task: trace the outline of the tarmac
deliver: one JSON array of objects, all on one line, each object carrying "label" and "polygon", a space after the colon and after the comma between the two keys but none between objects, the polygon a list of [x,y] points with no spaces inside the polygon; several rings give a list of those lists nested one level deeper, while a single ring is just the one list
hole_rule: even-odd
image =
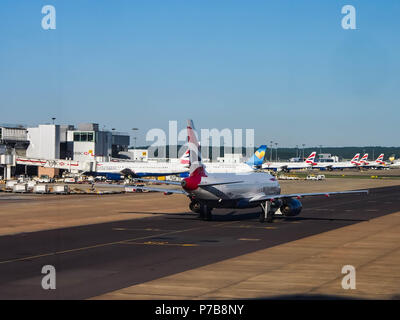
[{"label": "tarmac", "polygon": [[[301,216],[277,220],[271,224],[257,222],[259,210],[216,210],[213,222],[200,221],[187,210],[188,201],[184,196],[143,193],[112,195],[94,195],[44,196],[0,194],[0,234],[0,299],[201,299],[280,298],[293,295],[303,298],[322,294],[329,297],[376,298],[399,298],[400,290],[400,198],[398,181],[363,179],[328,179],[324,181],[282,181],[283,192],[301,192],[328,191],[374,187],[368,196],[343,195],[327,198],[304,198]],[[49,263],[57,269],[57,290],[43,290],[41,286],[41,268]],[[341,285],[343,275],[340,269],[345,265],[353,265],[357,272],[357,289],[344,290]]]}]

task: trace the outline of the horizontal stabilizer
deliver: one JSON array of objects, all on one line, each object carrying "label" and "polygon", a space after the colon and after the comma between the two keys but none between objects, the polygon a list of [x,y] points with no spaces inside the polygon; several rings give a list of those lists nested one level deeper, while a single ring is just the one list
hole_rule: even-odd
[{"label": "horizontal stabilizer", "polygon": [[136,178],[132,179],[136,181],[148,182],[155,183],[159,183],[173,185],[179,185],[180,187],[181,183],[180,182],[174,181],[159,180],[153,179]]},{"label": "horizontal stabilizer", "polygon": [[234,181],[230,182],[226,182],[216,183],[203,184],[199,184],[198,187],[205,187],[210,186],[223,185],[232,184],[241,183],[244,181]]},{"label": "horizontal stabilizer", "polygon": [[310,193],[285,194],[273,195],[267,195],[261,196],[263,195],[259,194],[253,197],[248,201],[250,202],[267,201],[269,200],[293,198],[300,198],[312,196],[328,196],[332,195],[345,194],[364,193],[368,194],[369,190],[356,190],[352,191],[348,191],[332,192]]}]

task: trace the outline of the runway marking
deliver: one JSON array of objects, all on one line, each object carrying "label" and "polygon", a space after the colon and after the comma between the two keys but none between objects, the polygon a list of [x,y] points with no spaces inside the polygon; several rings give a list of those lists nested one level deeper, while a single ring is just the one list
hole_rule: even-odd
[{"label": "runway marking", "polygon": [[130,244],[137,245],[159,245],[174,246],[191,247],[195,246],[199,246],[198,244],[188,243],[171,243],[164,241],[149,241],[145,242],[126,242],[123,244],[127,244],[132,245]]},{"label": "runway marking", "polygon": [[[208,228],[209,228],[209,225],[203,225],[202,227],[198,227],[180,230],[153,235],[151,235],[135,238],[118,241],[89,246],[84,247],[65,250],[31,256],[26,257],[0,261],[0,265],[3,264],[23,261],[36,259],[51,256],[87,250],[97,248],[119,244],[123,244],[130,241],[134,241],[167,235],[176,233],[180,233]],[[232,224],[238,221],[233,221],[235,222],[231,222],[223,223],[216,226],[222,226],[226,224]]]},{"label": "runway marking", "polygon": [[172,230],[153,228],[112,228],[112,230],[117,231],[179,231],[177,230]]},{"label": "runway marking", "polygon": [[278,227],[269,227],[259,226],[243,225],[245,226],[240,225],[238,226],[227,226],[227,228],[238,228],[255,229],[278,229]]},{"label": "runway marking", "polygon": [[237,240],[244,241],[260,241],[260,239],[250,238],[240,238]]}]

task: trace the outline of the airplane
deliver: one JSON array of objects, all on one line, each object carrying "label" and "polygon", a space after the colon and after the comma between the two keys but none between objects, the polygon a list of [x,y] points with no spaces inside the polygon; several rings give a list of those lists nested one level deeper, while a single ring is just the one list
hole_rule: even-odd
[{"label": "airplane", "polygon": [[[178,189],[168,188],[158,188],[147,186],[132,186],[133,188],[151,191],[162,192],[166,195],[177,194],[182,194],[187,196],[190,200],[189,209],[198,214],[200,219],[207,220],[212,220],[212,210],[215,208],[230,208],[237,209],[258,207],[262,208],[259,218],[259,222],[273,222],[274,217],[278,215],[288,217],[299,215],[302,209],[301,198],[311,196],[327,196],[341,194],[359,194],[368,193],[369,190],[333,192],[301,193],[281,194],[281,188],[276,178],[270,174],[265,172],[253,172],[245,174],[223,173],[208,173],[205,168],[202,162],[199,150],[199,144],[196,137],[192,120],[188,120],[188,124],[187,128],[188,136],[190,163],[190,173],[189,177],[183,179],[181,183],[172,181],[156,181],[169,185],[179,186],[182,187]],[[150,180],[139,178],[136,180],[150,182],[155,180]]]},{"label": "airplane", "polygon": [[239,163],[228,163],[214,162],[204,163],[205,168],[207,172],[212,173],[246,173],[251,172],[261,167],[266,153],[267,145],[261,145],[254,154],[248,161]]},{"label": "airplane", "polygon": [[[98,162],[96,165],[96,172],[91,174],[104,176],[108,179],[113,180],[120,180],[121,176],[142,177],[146,177],[150,176],[154,177],[172,175],[179,175],[182,177],[187,177],[189,172],[189,149],[181,156],[179,163],[161,162],[129,162],[125,161],[117,162]],[[206,167],[209,172],[217,172],[244,173],[253,171],[262,165],[266,149],[266,145],[262,145],[248,161],[243,163],[235,163],[231,164],[227,163],[207,163]]]},{"label": "airplane", "polygon": [[267,170],[282,171],[287,171],[299,169],[303,169],[312,168],[315,164],[314,160],[316,156],[316,152],[314,151],[308,156],[304,162],[265,162],[262,166],[262,168]]},{"label": "airplane", "polygon": [[341,170],[351,168],[355,168],[359,166],[360,164],[359,159],[360,155],[358,152],[352,159],[351,161],[333,162],[317,162],[313,167],[314,169],[327,170],[332,170],[337,169]]},{"label": "airplane", "polygon": [[187,158],[188,154],[188,151],[182,155],[178,163],[165,162],[152,162],[130,161],[97,162],[95,171],[89,173],[96,176],[104,176],[108,179],[113,180],[121,180],[121,176],[142,177],[150,176],[155,177],[171,175],[178,175],[187,173],[189,169],[189,162]]},{"label": "airplane", "polygon": [[[382,168],[386,166],[386,162],[383,160],[384,156],[384,154],[380,154],[376,160],[371,162],[368,162],[367,158],[364,160],[363,160],[361,165],[359,165],[363,168]],[[361,161],[360,162],[361,164]]]},{"label": "airplane", "polygon": [[387,166],[392,169],[396,169],[400,168],[400,160],[395,160],[397,161],[394,161]]}]

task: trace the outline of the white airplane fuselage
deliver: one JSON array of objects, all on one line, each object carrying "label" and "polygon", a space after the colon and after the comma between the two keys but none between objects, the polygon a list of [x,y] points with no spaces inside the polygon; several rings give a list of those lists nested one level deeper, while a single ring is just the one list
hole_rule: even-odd
[{"label": "white airplane fuselage", "polygon": [[254,168],[243,162],[241,163],[227,163],[212,162],[208,163],[204,163],[205,168],[208,173],[249,173],[254,171]]},{"label": "white airplane fuselage", "polygon": [[96,173],[120,173],[124,170],[130,170],[134,173],[140,176],[143,175],[165,175],[173,173],[184,173],[189,171],[188,167],[184,165],[178,163],[158,162],[99,162],[96,166]]},{"label": "white airplane fuselage", "polygon": [[[199,201],[208,203],[211,207],[242,208],[256,206],[259,204],[252,204],[248,201],[259,194],[275,195],[279,195],[281,191],[279,183],[276,178],[268,173],[253,172],[248,174],[207,173],[207,176],[201,178],[201,184],[212,184],[209,186],[203,186],[189,192],[191,198]],[[220,184],[225,182],[230,184]]]},{"label": "white airplane fuselage", "polygon": [[312,168],[312,165],[308,163],[304,162],[265,162],[262,166],[263,169],[267,169],[280,171],[285,170],[291,170],[308,169]]}]

